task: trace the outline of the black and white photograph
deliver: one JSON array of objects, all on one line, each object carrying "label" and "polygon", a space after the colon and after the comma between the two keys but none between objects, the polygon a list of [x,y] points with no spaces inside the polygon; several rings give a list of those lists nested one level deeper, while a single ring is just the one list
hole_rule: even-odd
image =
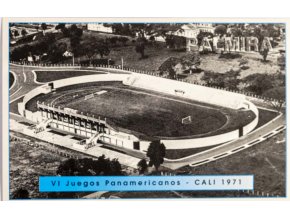
[{"label": "black and white photograph", "polygon": [[[8,20],[8,68],[9,86],[9,110],[7,115],[9,121],[8,158],[9,163],[8,196],[9,200],[30,199],[124,199],[245,198],[262,198],[281,199],[286,198],[286,53],[286,22],[252,22],[233,19],[227,22],[201,21],[193,18],[186,21],[161,20],[136,22],[132,19],[123,20],[116,18],[109,22],[80,20],[71,22],[62,19],[44,22],[28,18],[20,21]],[[117,190],[48,192],[39,189],[39,178],[43,176],[110,176],[134,178],[197,176],[203,175],[253,175],[253,189],[215,190],[185,190],[129,191]],[[195,180],[195,186],[212,185],[215,180]],[[224,183],[236,183],[228,179]]]}]

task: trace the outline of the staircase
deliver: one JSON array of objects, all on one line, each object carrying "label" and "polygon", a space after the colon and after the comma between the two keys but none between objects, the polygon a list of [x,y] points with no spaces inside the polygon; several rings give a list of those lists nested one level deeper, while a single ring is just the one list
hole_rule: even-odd
[{"label": "staircase", "polygon": [[41,122],[35,126],[34,131],[36,134],[41,132],[44,131],[49,124],[50,123],[52,122],[52,119],[49,119],[45,120]]}]

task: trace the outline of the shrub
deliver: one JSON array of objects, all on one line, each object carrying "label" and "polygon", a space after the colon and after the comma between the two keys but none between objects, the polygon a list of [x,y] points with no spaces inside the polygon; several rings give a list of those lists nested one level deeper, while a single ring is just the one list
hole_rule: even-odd
[{"label": "shrub", "polygon": [[220,54],[219,58],[230,59],[235,59],[243,57],[240,55],[242,54],[236,53],[223,53],[221,54]]},{"label": "shrub", "polygon": [[[91,60],[91,64],[94,65],[108,65],[108,59],[93,59],[95,60]],[[82,64],[88,65],[90,64],[90,60],[84,60],[79,63]],[[112,60],[109,60],[109,64],[112,65],[116,62]]]},{"label": "shrub", "polygon": [[245,70],[249,69],[250,67],[246,65],[242,65],[240,68],[240,69]]},{"label": "shrub", "polygon": [[249,59],[243,58],[239,60],[239,64],[240,66],[248,64],[249,61],[247,60]]}]

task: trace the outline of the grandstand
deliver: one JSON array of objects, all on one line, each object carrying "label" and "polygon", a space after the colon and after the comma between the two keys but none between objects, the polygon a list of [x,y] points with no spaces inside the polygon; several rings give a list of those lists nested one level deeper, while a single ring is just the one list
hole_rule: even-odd
[{"label": "grandstand", "polygon": [[223,90],[192,84],[180,82],[174,80],[166,79],[148,75],[132,74],[122,82],[126,85],[149,90],[153,90],[159,92],[167,94],[175,95],[201,102],[205,102],[210,104],[233,109],[249,108],[245,104],[246,100],[244,95],[230,92]]}]

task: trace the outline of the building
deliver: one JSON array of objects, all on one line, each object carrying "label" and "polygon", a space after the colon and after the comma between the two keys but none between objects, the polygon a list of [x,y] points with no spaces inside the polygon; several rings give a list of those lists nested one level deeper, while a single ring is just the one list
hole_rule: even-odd
[{"label": "building", "polygon": [[186,38],[196,38],[199,33],[201,32],[205,32],[214,33],[214,27],[211,25],[213,24],[205,23],[198,23],[194,24],[186,24],[182,26],[180,30],[175,31],[173,34],[178,36],[182,36]]},{"label": "building", "polygon": [[38,110],[41,115],[42,121],[36,126],[35,131],[37,133],[45,130],[48,126],[52,129],[63,131],[70,133],[74,135],[80,136],[86,139],[75,144],[72,146],[82,150],[85,150],[91,147],[98,145],[98,142],[135,150],[140,150],[140,142],[138,138],[131,134],[125,132],[121,132],[115,129],[104,120],[86,115],[80,114],[75,110],[68,108],[60,109],[62,108],[56,108],[48,105],[37,103]]},{"label": "building", "polygon": [[113,33],[112,27],[106,27],[101,23],[90,23],[88,24],[87,25],[87,30],[100,32],[109,33]]}]

